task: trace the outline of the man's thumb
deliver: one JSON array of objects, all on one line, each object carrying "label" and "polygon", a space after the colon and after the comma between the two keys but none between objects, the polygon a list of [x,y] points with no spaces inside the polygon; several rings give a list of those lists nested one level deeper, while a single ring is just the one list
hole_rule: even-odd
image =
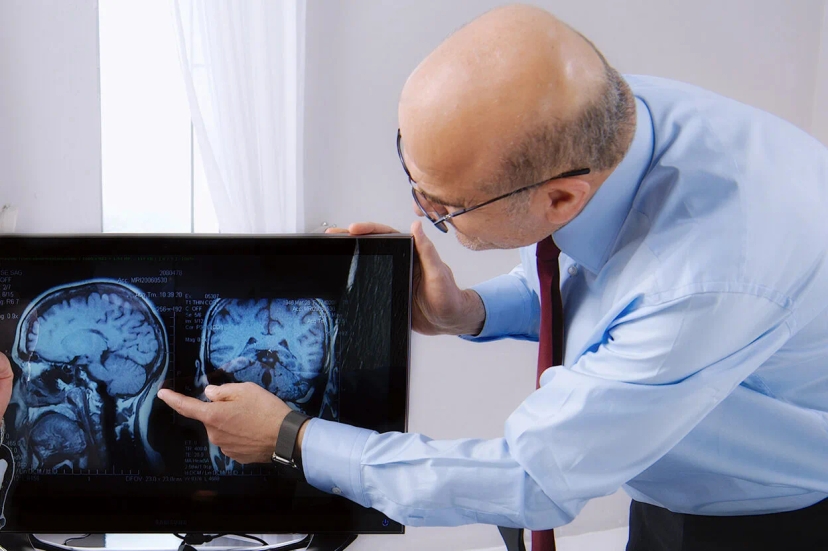
[{"label": "man's thumb", "polygon": [[215,385],[209,385],[205,388],[204,393],[208,399],[214,402],[217,401],[223,401],[232,398],[233,392],[231,383],[219,386]]},{"label": "man's thumb", "polygon": [[415,244],[422,268],[427,273],[434,273],[442,263],[436,248],[430,239],[426,235],[423,229],[420,221],[415,221],[411,227],[411,232],[415,240]]}]

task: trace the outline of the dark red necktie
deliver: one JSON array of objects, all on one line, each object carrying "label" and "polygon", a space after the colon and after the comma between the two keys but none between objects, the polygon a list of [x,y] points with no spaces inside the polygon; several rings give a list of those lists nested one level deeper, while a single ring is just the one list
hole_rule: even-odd
[{"label": "dark red necktie", "polygon": [[[563,361],[564,327],[562,300],[560,290],[559,258],[560,250],[550,236],[538,243],[536,253],[540,292],[540,301],[541,317],[539,333],[539,347],[536,384],[538,387],[540,377],[544,370],[552,366],[561,365]],[[532,531],[532,551],[555,551],[554,530]]]},{"label": "dark red necktie", "polygon": [[[564,323],[562,300],[560,292],[560,279],[558,259],[560,251],[550,236],[538,243],[536,252],[540,291],[540,301],[541,317],[539,333],[539,348],[536,383],[539,387],[539,379],[544,370],[552,366],[561,365],[563,361]],[[553,529],[532,532],[532,551],[556,551]],[[509,551],[525,551],[523,540],[523,529],[517,529],[498,527]]]}]

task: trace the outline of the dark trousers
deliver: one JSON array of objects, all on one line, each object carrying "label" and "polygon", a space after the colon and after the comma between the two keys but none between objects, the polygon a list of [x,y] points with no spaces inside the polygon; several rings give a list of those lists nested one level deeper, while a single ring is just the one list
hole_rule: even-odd
[{"label": "dark trousers", "polygon": [[630,509],[629,541],[626,550],[631,551],[770,551],[828,550],[828,499],[809,507],[791,512],[742,516],[708,516],[674,513],[662,508],[633,500]]}]

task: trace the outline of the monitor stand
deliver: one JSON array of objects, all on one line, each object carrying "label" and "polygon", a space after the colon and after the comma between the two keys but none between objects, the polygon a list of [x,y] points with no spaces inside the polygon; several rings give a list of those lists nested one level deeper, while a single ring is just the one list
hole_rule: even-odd
[{"label": "monitor stand", "polygon": [[[224,537],[236,540],[238,544],[220,546],[212,545],[203,546],[182,541],[177,551],[203,551],[288,551],[298,550],[313,551],[343,551],[358,537],[354,534],[310,534],[299,540],[265,545],[261,545],[248,539],[238,539],[231,534]],[[7,546],[7,551],[23,551],[29,549],[36,551],[62,551],[109,550],[116,551],[116,549],[105,545],[101,545],[99,541],[90,541],[85,545],[82,537],[77,539],[73,546],[44,541],[34,534],[28,534],[28,541],[30,545],[12,548]],[[204,541],[202,534],[188,534],[184,535],[191,541]]]},{"label": "monitor stand", "polygon": [[[240,545],[224,547],[228,550],[251,551],[290,551],[294,550],[315,551],[341,551],[347,548],[358,537],[354,534],[311,534],[298,541],[272,544],[260,546],[242,538],[238,540]],[[177,551],[200,551],[201,547],[194,545],[188,546],[185,540]],[[196,541],[200,540],[201,534],[188,534],[184,537],[195,536]],[[216,547],[205,547],[204,550],[217,551]],[[227,537],[234,538],[239,535],[231,534]]]}]

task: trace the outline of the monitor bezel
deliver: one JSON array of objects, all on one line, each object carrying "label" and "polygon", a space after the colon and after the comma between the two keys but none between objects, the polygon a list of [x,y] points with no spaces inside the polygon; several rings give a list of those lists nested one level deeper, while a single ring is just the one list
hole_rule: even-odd
[{"label": "monitor bezel", "polygon": [[[338,234],[238,235],[172,234],[137,235],[131,234],[46,235],[20,234],[0,237],[0,258],[87,257],[116,257],[150,255],[158,256],[233,255],[351,255],[358,244],[360,255],[390,255],[393,260],[392,295],[391,364],[396,368],[390,371],[388,425],[394,430],[406,431],[408,427],[408,394],[410,363],[411,299],[413,280],[414,243],[412,236],[405,234],[354,236]],[[404,527],[376,510],[364,508],[341,497],[331,496],[340,504],[337,517],[311,518],[303,513],[301,518],[267,516],[268,504],[264,499],[250,506],[264,511],[256,517],[244,516],[245,524],[225,512],[217,512],[214,518],[224,517],[223,521],[206,524],[188,514],[169,514],[170,506],[162,514],[158,508],[149,507],[152,513],[141,513],[137,500],[124,509],[114,502],[101,514],[90,516],[84,510],[101,511],[101,507],[91,507],[83,495],[77,495],[70,504],[59,501],[45,505],[40,501],[31,504],[37,511],[24,517],[27,521],[3,530],[10,533],[144,533],[207,532],[370,534],[404,533]],[[182,500],[179,504],[200,515],[207,509],[199,510],[194,500]]]}]

